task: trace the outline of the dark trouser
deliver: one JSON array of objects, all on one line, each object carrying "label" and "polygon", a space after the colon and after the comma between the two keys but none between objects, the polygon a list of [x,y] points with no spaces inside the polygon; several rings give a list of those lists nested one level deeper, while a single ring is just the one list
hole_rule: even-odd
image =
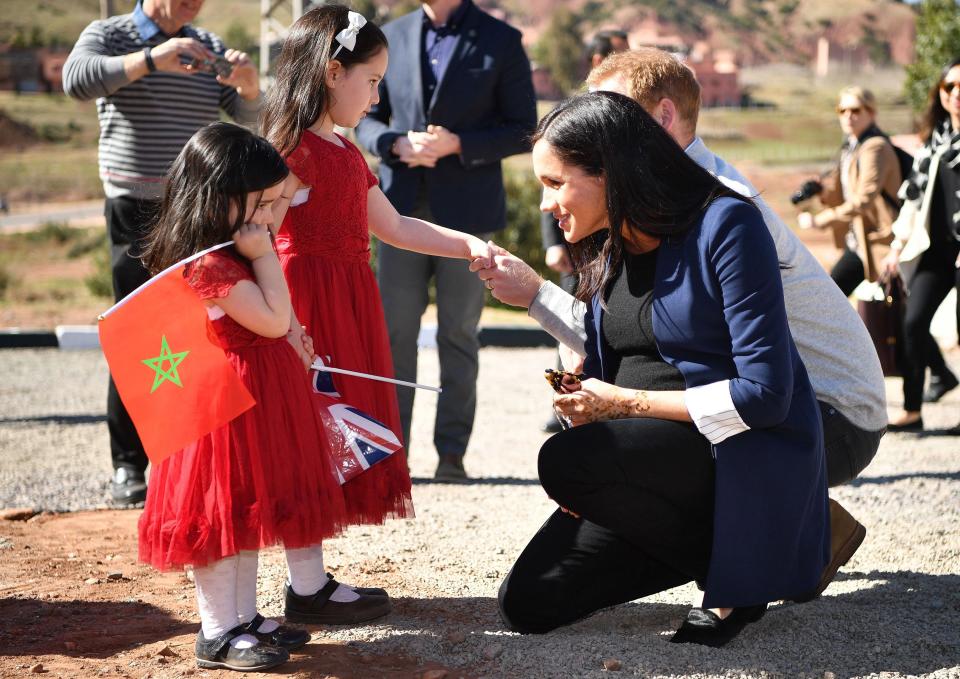
[{"label": "dark trouser", "polygon": [[903,350],[901,371],[903,375],[904,410],[914,412],[921,411],[923,386],[926,367],[940,354],[938,349],[935,354],[930,350],[928,341],[930,324],[937,309],[951,289],[956,287],[960,294],[960,271],[955,266],[955,261],[960,248],[960,244],[945,246],[933,244],[922,256],[910,284],[905,310],[903,332]]},{"label": "dark trouser", "polygon": [[845,247],[840,258],[834,265],[830,272],[831,277],[841,290],[845,296],[849,297],[860,283],[865,279],[865,272],[863,262],[857,253]]},{"label": "dark trouser", "polygon": [[[469,272],[467,260],[431,256],[404,250],[380,242],[378,249],[378,281],[388,328],[396,378],[416,382],[418,353],[417,343],[422,315],[428,303],[430,278],[435,280],[438,323],[437,342],[442,392],[438,396],[434,433],[434,444],[438,454],[461,456],[465,453],[474,423],[479,343],[477,329],[484,303],[484,285],[476,274]],[[404,441],[409,451],[411,422],[415,394],[413,389],[401,387],[397,390]],[[421,204],[410,215],[432,222],[428,206]],[[479,238],[486,239],[488,234],[480,234]]]},{"label": "dark trouser", "polygon": [[872,432],[857,427],[832,406],[818,400],[823,423],[828,486],[833,487],[846,483],[857,477],[873,459],[878,449],[880,441],[886,430]]},{"label": "dark trouser", "polygon": [[[539,457],[540,480],[550,498],[583,517],[579,520],[557,510],[529,542],[501,586],[498,597],[501,616],[511,630],[527,633],[542,633],[573,622],[600,609],[653,594],[695,580],[704,581],[708,566],[712,533],[714,465],[707,440],[688,424],[649,419],[627,419],[581,426],[555,435],[544,444]],[[858,428],[832,407],[821,402],[829,483],[832,487],[853,479],[873,459],[884,431],[870,432]]]},{"label": "dark trouser", "polygon": [[[111,253],[112,276],[115,300],[120,300],[149,279],[150,275],[138,258],[143,240],[149,229],[150,223],[158,208],[158,203],[154,201],[143,201],[125,197],[107,199],[105,203],[105,217]],[[109,382],[107,404],[107,420],[110,439],[112,463],[114,468],[126,467],[142,474],[146,469],[148,461],[136,430],[111,378]]]},{"label": "dark trouser", "polygon": [[[830,276],[848,298],[864,279],[864,268],[862,260],[857,253],[849,249],[845,249],[843,254],[831,270]],[[946,378],[951,373],[934,338],[927,329],[925,343],[927,364],[932,374],[942,379]]]},{"label": "dark trouser", "polygon": [[511,630],[538,634],[571,623],[602,608],[640,598],[694,580],[705,581],[711,549],[713,514],[714,466],[709,443],[692,425],[653,419],[626,419],[585,425],[559,433],[546,441],[539,455],[539,478],[547,494],[562,506],[582,516],[579,520],[557,510],[527,545],[500,588],[498,599],[501,616]]}]

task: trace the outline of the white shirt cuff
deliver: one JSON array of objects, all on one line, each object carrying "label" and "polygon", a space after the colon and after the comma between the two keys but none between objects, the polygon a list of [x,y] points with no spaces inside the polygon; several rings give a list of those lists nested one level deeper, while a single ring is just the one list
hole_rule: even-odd
[{"label": "white shirt cuff", "polygon": [[733,403],[729,388],[730,380],[723,380],[685,390],[685,405],[696,427],[712,444],[717,444],[730,437],[750,429],[743,421]]}]

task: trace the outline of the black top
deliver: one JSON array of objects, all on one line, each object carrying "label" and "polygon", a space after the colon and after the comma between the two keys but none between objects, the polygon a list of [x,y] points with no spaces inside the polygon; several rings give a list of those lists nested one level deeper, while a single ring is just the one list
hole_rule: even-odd
[{"label": "black top", "polygon": [[685,389],[685,382],[681,372],[664,361],[656,345],[653,331],[652,314],[652,301],[658,249],[637,256],[625,253],[624,263],[608,287],[606,296],[607,310],[603,315],[602,328],[603,340],[607,345],[612,363],[608,374],[612,376],[614,384],[625,388],[661,391]]},{"label": "black top", "polygon": [[942,160],[939,165],[930,208],[930,231],[931,249],[941,245],[955,246],[960,237],[953,219],[954,213],[960,210],[960,202],[956,198],[960,185],[960,176]]}]

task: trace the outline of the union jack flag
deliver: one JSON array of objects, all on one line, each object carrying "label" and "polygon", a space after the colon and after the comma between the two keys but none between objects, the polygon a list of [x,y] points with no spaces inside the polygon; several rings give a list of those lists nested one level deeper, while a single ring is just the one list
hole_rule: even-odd
[{"label": "union jack flag", "polygon": [[[341,398],[340,394],[336,389],[333,379],[333,374],[329,372],[317,370],[313,370],[312,383],[315,392],[336,398]],[[327,366],[331,365],[331,357],[328,355],[323,357],[317,356],[314,363],[318,363],[323,366]]]},{"label": "union jack flag", "polygon": [[396,434],[382,423],[366,413],[327,394],[318,392],[315,397],[328,434],[335,470],[341,485],[358,475],[375,464],[387,458],[403,446]]}]

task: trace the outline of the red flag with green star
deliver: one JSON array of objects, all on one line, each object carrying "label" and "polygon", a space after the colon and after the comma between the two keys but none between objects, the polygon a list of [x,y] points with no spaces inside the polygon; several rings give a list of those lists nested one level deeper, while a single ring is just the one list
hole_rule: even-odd
[{"label": "red flag with green star", "polygon": [[254,405],[254,400],[228,361],[208,318],[205,305],[185,281],[183,271],[186,264],[205,253],[200,253],[155,276],[100,317],[99,330],[101,346],[121,398],[135,425],[150,461],[155,464],[231,420]]}]

